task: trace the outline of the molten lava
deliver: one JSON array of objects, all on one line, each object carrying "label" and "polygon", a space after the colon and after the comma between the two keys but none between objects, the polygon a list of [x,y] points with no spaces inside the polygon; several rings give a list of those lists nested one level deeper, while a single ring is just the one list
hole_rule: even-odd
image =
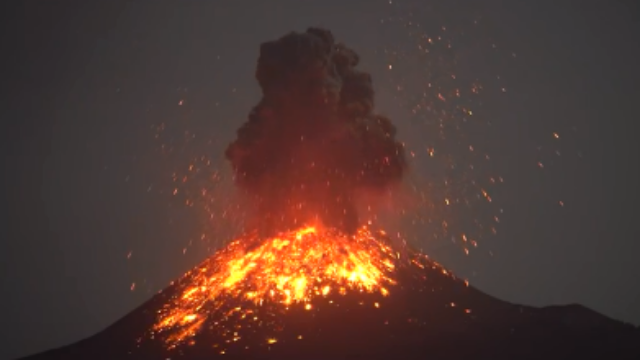
[{"label": "molten lava", "polygon": [[240,320],[261,324],[263,319],[258,318],[259,309],[269,304],[284,312],[296,305],[310,311],[313,307],[313,300],[321,297],[325,298],[334,292],[343,295],[350,291],[374,293],[384,296],[389,295],[389,287],[395,284],[393,274],[400,257],[385,240],[384,233],[374,233],[363,227],[353,236],[345,235],[334,229],[307,227],[267,239],[259,239],[255,235],[233,241],[199,267],[186,274],[180,281],[178,295],[170,299],[161,310],[156,324],[153,329],[153,336],[161,335],[169,348],[189,342],[209,323],[210,330],[218,331],[233,342],[241,338]]}]

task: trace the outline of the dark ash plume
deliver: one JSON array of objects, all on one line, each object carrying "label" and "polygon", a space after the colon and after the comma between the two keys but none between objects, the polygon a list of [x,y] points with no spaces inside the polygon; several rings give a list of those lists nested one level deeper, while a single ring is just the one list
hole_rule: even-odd
[{"label": "dark ash plume", "polygon": [[383,190],[401,180],[407,166],[403,145],[395,139],[395,127],[388,118],[374,113],[374,94],[371,77],[368,73],[356,70],[360,58],[354,51],[335,41],[331,32],[323,29],[310,28],[304,33],[291,33],[275,41],[267,42],[261,45],[256,74],[263,93],[262,99],[252,110],[247,121],[237,132],[237,139],[227,147],[226,156],[234,169],[236,185],[245,191],[255,203],[260,228],[269,232],[285,230],[319,219],[323,224],[336,227],[352,234],[359,226],[354,197],[359,190]]}]

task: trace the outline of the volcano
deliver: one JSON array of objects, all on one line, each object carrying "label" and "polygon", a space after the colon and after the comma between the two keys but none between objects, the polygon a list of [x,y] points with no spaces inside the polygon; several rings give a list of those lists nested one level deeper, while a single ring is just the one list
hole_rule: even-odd
[{"label": "volcano", "polygon": [[614,359],[640,359],[640,330],[634,326],[613,320],[579,305],[557,306],[538,308],[513,304],[492,297],[469,285],[426,256],[396,243],[383,232],[362,228],[354,235],[343,234],[336,230],[307,227],[266,239],[251,234],[232,242],[137,309],[98,334],[74,344],[24,358],[28,360],[67,359],[302,359]]}]

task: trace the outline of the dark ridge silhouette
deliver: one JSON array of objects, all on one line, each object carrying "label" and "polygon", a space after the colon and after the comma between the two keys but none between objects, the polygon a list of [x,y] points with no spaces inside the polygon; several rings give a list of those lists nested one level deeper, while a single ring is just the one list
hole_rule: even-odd
[{"label": "dark ridge silhouette", "polygon": [[[425,269],[408,266],[398,267],[395,273],[397,282],[386,295],[352,292],[314,299],[314,311],[307,311],[301,306],[293,306],[268,325],[257,326],[241,342],[226,344],[226,354],[220,354],[220,348],[213,345],[225,342],[215,331],[204,330],[193,337],[194,343],[168,350],[161,339],[145,336],[156,320],[156,315],[168,299],[181,295],[180,286],[189,280],[189,273],[111,326],[94,336],[71,345],[24,358],[22,360],[85,359],[105,360],[134,359],[139,360],[164,359],[310,359],[590,359],[640,359],[640,328],[612,319],[579,305],[555,306],[539,308],[508,303],[488,295],[447,273],[441,266],[424,259]],[[270,315],[275,304],[265,302],[254,314],[262,319]],[[269,344],[266,339],[276,337],[277,343]]]}]

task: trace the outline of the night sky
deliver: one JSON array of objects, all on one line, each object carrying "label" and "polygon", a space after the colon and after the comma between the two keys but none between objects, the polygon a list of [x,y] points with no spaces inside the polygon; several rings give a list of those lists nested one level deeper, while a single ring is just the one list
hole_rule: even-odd
[{"label": "night sky", "polygon": [[[638,12],[631,2],[492,0],[479,1],[329,0],[220,1],[100,1],[21,1],[2,15],[3,71],[1,113],[2,120],[3,188],[0,264],[2,302],[0,359],[9,359],[77,341],[103,329],[151,297],[157,291],[208,256],[235,229],[206,224],[201,206],[186,207],[183,199],[173,195],[172,173],[183,171],[194,157],[207,154],[213,168],[229,173],[221,153],[260,96],[254,73],[260,43],[312,26],[326,26],[341,41],[358,51],[377,88],[377,110],[390,116],[399,128],[399,136],[415,154],[412,180],[426,184],[440,184],[447,177],[458,186],[431,186],[429,195],[433,204],[473,194],[471,184],[486,184],[492,203],[452,212],[444,205],[432,205],[426,215],[438,220],[424,226],[397,225],[412,243],[483,291],[504,300],[533,305],[580,303],[614,318],[640,325],[640,241],[637,234],[638,139],[632,129],[638,119],[640,46],[634,33],[640,33]],[[417,100],[454,90],[453,72],[462,87],[480,80],[484,89],[478,97],[461,95],[475,113],[466,121],[454,114],[445,120],[447,140],[435,136],[438,121],[427,111],[410,112]],[[453,45],[456,64],[447,49],[419,55],[414,36],[419,33]],[[468,231],[480,244],[467,256],[452,238]],[[445,217],[453,225],[446,237],[438,228]],[[483,231],[467,230],[474,218],[486,225]],[[435,161],[428,156],[428,143],[435,148]],[[424,87],[429,81],[442,86],[441,90]],[[190,188],[202,186],[203,175]]]}]

